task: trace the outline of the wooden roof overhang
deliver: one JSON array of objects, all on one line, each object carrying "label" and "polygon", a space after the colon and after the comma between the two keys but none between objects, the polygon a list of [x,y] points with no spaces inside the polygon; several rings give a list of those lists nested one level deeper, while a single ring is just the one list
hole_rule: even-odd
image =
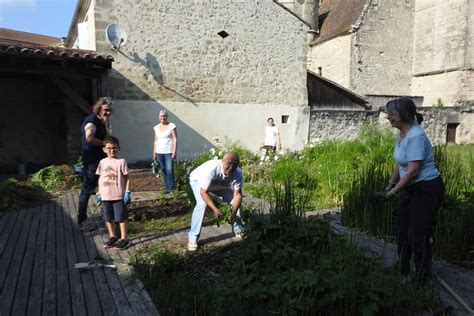
[{"label": "wooden roof overhang", "polygon": [[18,42],[0,39],[0,75],[7,75],[13,77],[46,77],[49,79],[74,100],[77,105],[86,112],[90,113],[90,101],[87,101],[70,86],[67,81],[68,78],[91,80],[95,80],[99,83],[103,80],[108,70],[112,68],[113,57],[109,55],[102,55],[92,51],[60,47],[44,46],[35,44]]}]

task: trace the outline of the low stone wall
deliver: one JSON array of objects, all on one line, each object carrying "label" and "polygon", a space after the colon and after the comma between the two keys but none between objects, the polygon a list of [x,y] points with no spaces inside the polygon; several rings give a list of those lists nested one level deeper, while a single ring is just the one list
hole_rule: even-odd
[{"label": "low stone wall", "polygon": [[[308,142],[319,142],[325,140],[352,140],[356,138],[361,127],[365,123],[373,123],[382,126],[390,127],[384,112],[376,111],[352,111],[330,110],[311,110]],[[433,144],[438,145],[446,144],[448,124],[457,124],[455,140],[457,144],[470,144],[474,143],[474,112],[472,107],[457,108],[455,107],[446,108],[428,107],[424,107],[419,109],[424,118],[422,125]]]},{"label": "low stone wall", "polygon": [[379,111],[350,111],[328,110],[310,110],[309,142],[319,142],[325,140],[351,140],[356,138],[361,127],[365,122],[378,123]]}]

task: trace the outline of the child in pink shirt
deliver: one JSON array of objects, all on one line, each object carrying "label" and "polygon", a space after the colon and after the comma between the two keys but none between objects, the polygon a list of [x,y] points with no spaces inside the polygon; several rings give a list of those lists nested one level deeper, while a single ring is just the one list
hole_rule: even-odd
[{"label": "child in pink shirt", "polygon": [[[98,187],[98,200],[102,205],[103,215],[109,234],[109,239],[104,245],[105,248],[112,248],[120,250],[127,248],[129,242],[127,238],[128,224],[128,211],[127,206],[131,201],[131,195],[129,189],[128,167],[125,159],[118,159],[118,153],[120,149],[119,141],[116,137],[108,136],[103,140],[103,151],[106,153],[107,157],[101,160],[95,173],[99,176]],[[120,240],[116,235],[115,223],[119,223],[120,231]]]}]

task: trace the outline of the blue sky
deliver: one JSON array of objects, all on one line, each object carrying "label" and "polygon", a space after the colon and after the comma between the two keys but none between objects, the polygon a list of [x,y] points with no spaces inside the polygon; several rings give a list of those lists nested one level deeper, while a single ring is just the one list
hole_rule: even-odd
[{"label": "blue sky", "polygon": [[12,29],[27,32],[56,37],[66,37],[68,33],[73,14],[78,0],[0,0],[0,27]]}]

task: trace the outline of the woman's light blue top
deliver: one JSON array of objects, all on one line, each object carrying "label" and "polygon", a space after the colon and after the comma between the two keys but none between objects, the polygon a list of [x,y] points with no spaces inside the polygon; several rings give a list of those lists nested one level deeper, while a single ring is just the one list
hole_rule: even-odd
[{"label": "woman's light blue top", "polygon": [[409,161],[421,161],[422,163],[419,174],[410,183],[410,184],[418,182],[431,180],[438,177],[440,174],[435,165],[433,158],[433,148],[431,143],[423,129],[419,125],[415,123],[411,127],[402,141],[400,141],[400,133],[398,134],[394,150],[394,158],[399,166],[400,179],[407,173]]}]

